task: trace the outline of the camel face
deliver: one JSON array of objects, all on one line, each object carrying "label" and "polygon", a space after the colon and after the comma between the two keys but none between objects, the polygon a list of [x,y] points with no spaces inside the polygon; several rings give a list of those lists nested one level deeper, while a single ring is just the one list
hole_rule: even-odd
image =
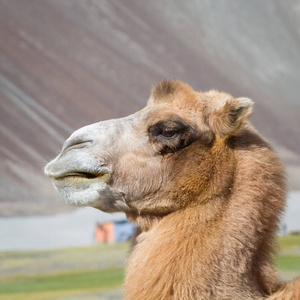
[{"label": "camel face", "polygon": [[[106,212],[116,212],[120,211],[128,213],[164,215],[187,205],[187,201],[193,196],[197,197],[207,189],[214,170],[215,160],[222,159],[213,146],[216,139],[222,139],[241,126],[243,120],[248,118],[252,107],[252,102],[248,99],[242,98],[234,99],[230,95],[213,91],[206,93],[196,92],[186,85],[175,81],[165,81],[154,88],[147,105],[144,109],[128,117],[96,123],[82,128],[74,132],[65,143],[60,154],[46,166],[45,172],[53,181],[55,188],[67,203],[77,206],[91,206]],[[226,188],[226,175],[222,180],[223,184],[219,189]]]}]

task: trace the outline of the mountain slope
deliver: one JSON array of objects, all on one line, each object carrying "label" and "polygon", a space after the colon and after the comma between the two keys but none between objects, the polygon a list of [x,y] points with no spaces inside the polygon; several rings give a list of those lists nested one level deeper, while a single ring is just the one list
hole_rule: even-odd
[{"label": "mountain slope", "polygon": [[35,1],[0,0],[0,213],[4,215],[52,213],[68,209],[60,202],[47,178],[42,175],[42,166],[58,153],[63,141],[74,130],[84,125],[101,120],[124,116],[144,107],[152,85],[164,78],[175,78],[189,83],[193,88],[205,90],[212,88],[224,90],[236,96],[248,96],[256,102],[252,121],[271,142],[287,164],[291,187],[300,190],[300,160],[299,148],[300,108],[299,90],[300,68],[300,1],[244,1],[214,2],[205,0],[145,2],[134,0],[124,1],[67,0]]}]

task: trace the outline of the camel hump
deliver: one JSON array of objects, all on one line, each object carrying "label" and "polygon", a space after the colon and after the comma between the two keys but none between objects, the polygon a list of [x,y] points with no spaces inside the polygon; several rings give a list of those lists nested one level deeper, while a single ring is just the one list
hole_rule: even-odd
[{"label": "camel hump", "polygon": [[268,298],[266,299],[271,300],[300,300],[300,277],[288,283],[287,283],[284,285],[275,293]]}]

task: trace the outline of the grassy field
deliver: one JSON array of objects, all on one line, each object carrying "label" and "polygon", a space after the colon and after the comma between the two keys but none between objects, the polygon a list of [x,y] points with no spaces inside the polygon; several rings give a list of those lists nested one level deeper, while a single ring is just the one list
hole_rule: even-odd
[{"label": "grassy field", "polygon": [[85,300],[100,299],[121,299],[121,286],[124,279],[124,263],[129,247],[128,243],[122,243],[118,244],[55,250],[33,251],[24,251],[4,252],[0,253],[0,299],[10,300],[23,299],[29,300],[58,299],[80,299]]},{"label": "grassy field", "polygon": [[289,280],[296,277],[300,276],[300,235],[289,235],[291,236],[281,237],[278,239],[280,250],[280,255],[275,258],[276,264],[279,271],[283,279]]},{"label": "grassy field", "polygon": [[[94,298],[94,294],[102,295],[106,298],[105,293],[111,293],[114,288],[117,288],[118,293],[115,299],[119,298],[120,285],[122,284],[124,276],[122,268],[116,268],[114,269],[107,269],[99,271],[77,271],[47,275],[23,276],[13,276],[8,279],[4,280],[0,287],[0,299],[8,299],[58,299],[69,299],[76,295],[77,299],[86,299],[88,294]],[[1,298],[2,295],[5,298]]]},{"label": "grassy field", "polygon": [[[24,251],[4,252],[0,253],[0,299],[11,300],[23,299],[30,300],[91,300],[95,299],[100,300],[104,299],[109,300],[121,299],[121,286],[124,279],[124,273],[123,269],[124,263],[129,247],[127,243],[120,244],[55,250],[35,251]],[[279,238],[280,249],[281,248],[280,254],[276,259],[276,263],[283,278],[290,279],[300,275],[300,236],[288,236]]]}]

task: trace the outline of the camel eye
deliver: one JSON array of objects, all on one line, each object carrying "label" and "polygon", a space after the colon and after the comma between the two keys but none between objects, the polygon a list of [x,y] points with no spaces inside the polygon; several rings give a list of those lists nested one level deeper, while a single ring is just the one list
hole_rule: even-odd
[{"label": "camel eye", "polygon": [[163,128],[161,135],[168,138],[172,137],[177,133],[176,129],[172,128],[165,128],[164,130]]}]

